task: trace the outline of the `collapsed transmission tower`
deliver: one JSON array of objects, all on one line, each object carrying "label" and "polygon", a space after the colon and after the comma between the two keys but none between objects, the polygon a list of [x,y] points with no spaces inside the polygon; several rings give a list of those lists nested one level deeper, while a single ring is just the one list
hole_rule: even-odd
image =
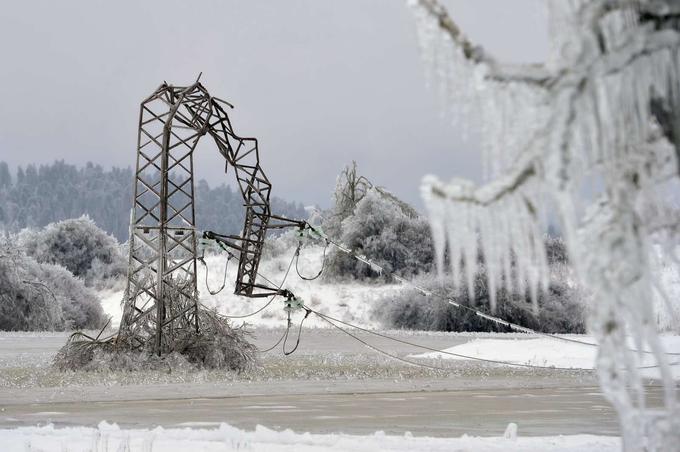
[{"label": "collapsed transmission tower", "polygon": [[[133,210],[131,220],[128,278],[120,335],[134,338],[141,343],[153,340],[153,350],[159,354],[169,351],[174,336],[192,330],[199,333],[197,275],[197,244],[199,234],[196,229],[193,160],[193,154],[202,135],[210,135],[226,162],[225,169],[233,167],[246,210],[242,235],[222,235],[209,232],[203,236],[217,240],[239,252],[239,264],[234,293],[249,297],[259,297],[288,292],[256,282],[266,230],[270,227],[305,226],[303,222],[272,216],[269,203],[271,184],[260,166],[257,139],[239,137],[234,132],[224,107],[233,108],[229,103],[211,96],[200,82],[196,81],[193,85],[181,87],[164,83],[141,103],[139,122]],[[269,225],[270,217],[279,220],[279,225]]]}]

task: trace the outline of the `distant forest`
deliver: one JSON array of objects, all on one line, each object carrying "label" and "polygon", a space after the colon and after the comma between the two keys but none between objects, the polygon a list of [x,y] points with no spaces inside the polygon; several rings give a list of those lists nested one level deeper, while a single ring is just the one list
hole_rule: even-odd
[{"label": "distant forest", "polygon": [[[41,227],[50,223],[87,214],[98,226],[113,235],[122,243],[128,239],[129,218],[132,205],[133,173],[132,168],[115,168],[104,170],[101,166],[90,163],[83,167],[68,164],[63,161],[57,161],[49,165],[32,165],[17,168],[16,174],[12,174],[6,162],[0,162],[0,230],[17,231],[26,227]],[[244,212],[243,201],[239,192],[224,184],[211,188],[205,180],[199,180],[195,186],[197,227],[202,230],[213,230],[226,233],[240,233],[243,225]],[[293,218],[307,218],[302,204],[285,201],[276,197],[271,197],[272,213]]]}]

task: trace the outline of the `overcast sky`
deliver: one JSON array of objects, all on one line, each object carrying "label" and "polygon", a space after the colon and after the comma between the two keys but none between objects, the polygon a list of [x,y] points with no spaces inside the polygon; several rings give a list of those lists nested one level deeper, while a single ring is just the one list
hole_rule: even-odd
[{"label": "overcast sky", "polygon": [[[0,158],[15,166],[59,160],[80,164],[90,161],[106,166],[134,166],[139,103],[164,80],[179,85],[190,83],[203,71],[202,81],[211,93],[236,105],[230,116],[237,134],[259,138],[262,165],[272,182],[275,196],[328,206],[336,175],[345,164],[355,159],[363,175],[419,206],[418,186],[423,175],[430,172],[447,179],[454,176],[479,178],[480,160],[474,134],[466,142],[461,131],[442,117],[435,96],[426,86],[411,14],[404,0],[117,1],[103,0],[53,1],[3,1],[0,25]],[[469,36],[506,61],[540,62],[547,54],[547,30],[540,0],[447,0],[447,6]],[[232,173],[225,179],[219,155],[206,141],[197,155],[197,176],[215,184],[231,180]]]}]

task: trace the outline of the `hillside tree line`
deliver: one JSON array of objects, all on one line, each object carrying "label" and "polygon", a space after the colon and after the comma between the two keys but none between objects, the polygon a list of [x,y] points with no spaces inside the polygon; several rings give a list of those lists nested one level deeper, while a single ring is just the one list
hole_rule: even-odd
[{"label": "hillside tree line", "polygon": [[[54,222],[87,215],[100,227],[122,242],[128,239],[129,218],[132,205],[134,173],[130,167],[105,169],[101,166],[89,163],[82,167],[66,163],[62,160],[46,165],[31,165],[20,167],[12,174],[6,162],[0,162],[0,230],[15,232],[25,228],[40,228]],[[244,210],[240,193],[224,183],[213,188],[204,180],[199,180],[195,185],[197,227],[202,230],[213,230],[226,233],[240,233],[243,226]],[[293,218],[307,218],[303,206],[299,203],[289,202],[272,196],[271,204],[273,213]]]}]

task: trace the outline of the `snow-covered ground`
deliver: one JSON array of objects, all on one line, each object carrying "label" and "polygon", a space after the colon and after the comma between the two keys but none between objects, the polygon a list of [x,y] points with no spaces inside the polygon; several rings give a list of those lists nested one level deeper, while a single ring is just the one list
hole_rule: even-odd
[{"label": "snow-covered ground", "polygon": [[[305,281],[297,275],[294,262],[283,287],[293,292],[312,308],[318,308],[328,315],[365,327],[374,328],[380,326],[372,317],[371,310],[375,300],[403,289],[400,284],[379,285],[355,282],[329,283],[321,280]],[[243,316],[258,310],[267,303],[268,299],[252,299],[234,295],[233,292],[238,262],[231,260],[228,267],[225,287],[218,295],[211,295],[206,286],[206,267],[198,264],[198,285],[201,303],[226,315]],[[283,298],[277,298],[268,308],[253,316],[242,319],[233,319],[236,324],[246,322],[251,325],[267,327],[281,327],[286,325],[286,314],[283,309]],[[294,248],[292,248],[273,258],[263,257],[259,269],[259,273],[277,285],[281,283],[293,256]],[[321,246],[312,245],[303,248],[300,255],[298,268],[303,276],[314,276],[320,270],[323,260],[323,250]],[[122,313],[121,303],[123,296],[123,290],[104,290],[99,293],[105,313],[112,318],[112,327],[118,327]],[[223,285],[226,254],[206,256],[208,272],[207,285],[214,293]],[[326,327],[326,323],[312,315],[304,323],[308,326]],[[293,320],[297,322],[302,314],[298,314]]]},{"label": "snow-covered ground", "polygon": [[[545,337],[531,339],[518,339],[479,338],[466,343],[448,348],[443,351],[460,355],[520,364],[561,368],[594,369],[597,347]],[[680,353],[680,336],[664,335],[661,339],[665,350],[670,353]],[[459,360],[466,359],[461,356],[457,356],[435,352],[411,355],[416,358],[429,358]],[[678,363],[672,367],[676,379],[680,379],[680,355],[672,355],[668,357],[671,363]],[[593,337],[582,335],[565,335],[564,337],[575,339],[582,342],[596,343]],[[652,366],[656,364],[651,354],[645,353],[641,366]],[[650,378],[658,377],[658,369],[644,369],[642,374]]]},{"label": "snow-covered ground", "polygon": [[223,423],[216,429],[189,428],[177,429],[122,429],[117,426],[101,422],[97,428],[76,427],[72,428],[56,428],[51,425],[40,427],[27,427],[9,430],[0,430],[4,450],[8,452],[41,451],[69,452],[92,451],[149,451],[153,450],[171,452],[188,451],[246,451],[296,452],[325,450],[332,451],[372,452],[377,451],[475,451],[479,452],[504,451],[542,452],[547,451],[612,451],[620,449],[620,439],[615,437],[585,435],[542,437],[518,437],[512,434],[511,425],[505,437],[475,437],[466,435],[456,438],[416,437],[407,433],[402,436],[390,436],[378,431],[372,435],[361,436],[340,434],[322,434],[296,433],[290,430],[276,431],[260,426],[253,431],[242,430]]}]

